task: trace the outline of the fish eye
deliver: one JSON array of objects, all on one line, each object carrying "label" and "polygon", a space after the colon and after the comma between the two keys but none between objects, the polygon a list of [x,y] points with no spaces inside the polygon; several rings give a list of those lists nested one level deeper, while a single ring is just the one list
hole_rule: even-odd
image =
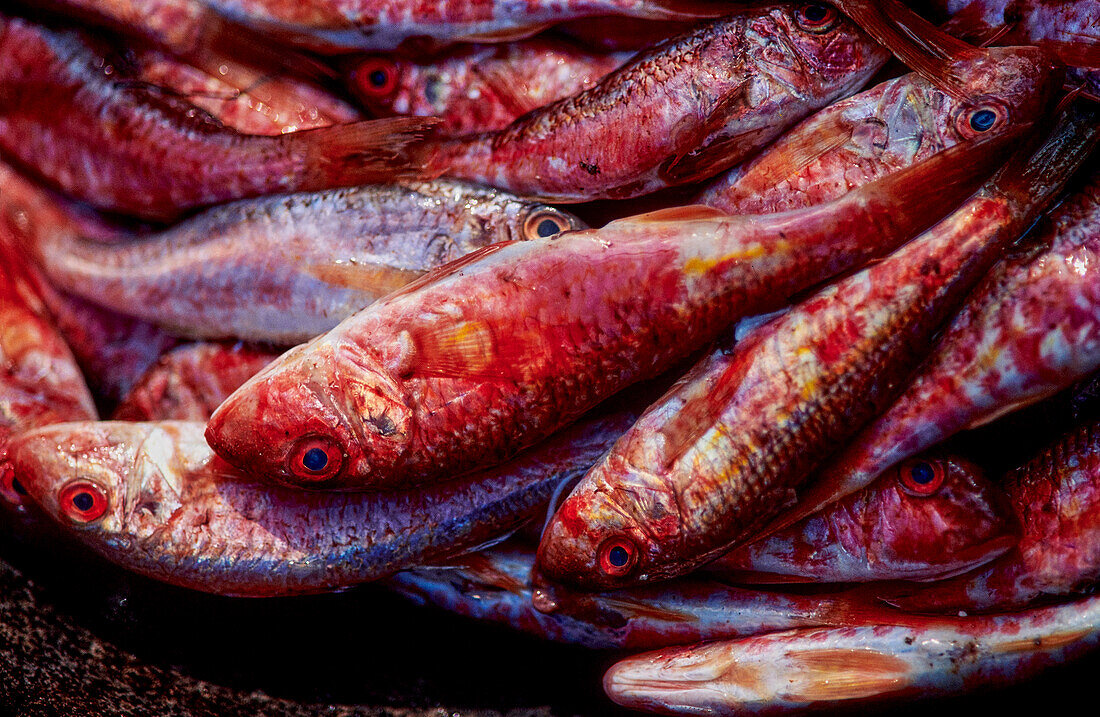
[{"label": "fish eye", "polygon": [[962,113],[957,120],[958,133],[965,138],[970,139],[989,132],[1004,125],[1008,113],[1005,108],[996,104],[985,104],[970,108]]},{"label": "fish eye", "polygon": [[337,474],[342,467],[344,458],[343,453],[333,441],[323,436],[310,436],[300,441],[290,454],[288,466],[290,472],[295,476],[308,481],[322,481],[331,478]]},{"label": "fish eye", "polygon": [[632,541],[623,537],[618,537],[607,540],[599,549],[599,567],[604,574],[613,577],[621,577],[630,573],[637,562],[638,552],[636,547]]},{"label": "fish eye", "polygon": [[62,488],[58,496],[58,501],[61,512],[72,521],[78,523],[88,523],[98,519],[106,513],[108,506],[107,492],[98,484],[90,481],[78,479],[69,483]]},{"label": "fish eye", "polygon": [[800,26],[807,30],[819,32],[829,29],[835,24],[838,15],[835,9],[827,5],[819,3],[807,3],[800,7],[797,13],[797,19]]},{"label": "fish eye", "polygon": [[524,221],[522,233],[524,239],[546,238],[570,229],[572,225],[565,216],[557,210],[549,207],[532,212]]},{"label": "fish eye", "polygon": [[941,461],[914,460],[905,462],[899,469],[899,477],[903,488],[912,494],[926,496],[936,493],[942,485],[946,474]]},{"label": "fish eye", "polygon": [[369,58],[365,59],[356,71],[356,78],[359,89],[369,97],[384,97],[388,95],[396,88],[397,80],[397,68],[393,62],[385,58]]}]

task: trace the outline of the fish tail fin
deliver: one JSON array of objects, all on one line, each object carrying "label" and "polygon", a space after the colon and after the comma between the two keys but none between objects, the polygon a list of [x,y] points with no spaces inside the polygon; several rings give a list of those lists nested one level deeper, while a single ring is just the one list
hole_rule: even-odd
[{"label": "fish tail fin", "polygon": [[305,190],[391,181],[397,178],[422,177],[425,173],[424,166],[427,155],[419,142],[427,132],[439,122],[436,118],[397,117],[364,121],[281,134],[277,139],[287,145],[290,153],[303,158],[306,169],[298,188]]},{"label": "fish tail fin", "polygon": [[983,56],[984,51],[946,33],[896,0],[836,0],[837,5],[878,42],[888,48],[904,63],[923,77],[950,94],[957,95],[961,90],[961,80],[956,73],[957,63]]},{"label": "fish tail fin", "polygon": [[1088,102],[1076,102],[1061,115],[1050,133],[1039,147],[1032,152],[1025,149],[1018,151],[991,181],[990,191],[1007,197],[1016,203],[1027,216],[1037,216],[1062,189],[1074,173],[1092,154],[1100,137],[1100,109]]}]

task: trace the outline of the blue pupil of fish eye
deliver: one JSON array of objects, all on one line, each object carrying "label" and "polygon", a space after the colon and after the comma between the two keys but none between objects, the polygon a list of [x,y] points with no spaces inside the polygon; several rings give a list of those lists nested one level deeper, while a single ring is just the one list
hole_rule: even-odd
[{"label": "blue pupil of fish eye", "polygon": [[973,114],[970,119],[970,125],[975,131],[984,132],[992,128],[996,121],[997,116],[994,111],[986,109],[987,110],[981,110]]},{"label": "blue pupil of fish eye", "polygon": [[94,505],[94,498],[89,492],[80,492],[73,496],[72,503],[78,510],[85,512],[91,509]]},{"label": "blue pupil of fish eye", "polygon": [[539,237],[548,237],[558,233],[560,229],[557,223],[550,219],[543,219],[538,225],[536,231]]},{"label": "blue pupil of fish eye", "polygon": [[328,463],[328,455],[323,449],[315,447],[305,452],[302,458],[302,463],[305,468],[311,471],[316,472],[324,470]]},{"label": "blue pupil of fish eye", "polygon": [[933,481],[935,474],[934,469],[928,463],[923,462],[915,464],[911,469],[910,474],[911,479],[918,485],[927,485]]},{"label": "blue pupil of fish eye", "polygon": [[629,553],[623,546],[613,546],[608,554],[608,560],[611,565],[618,568],[626,565],[629,560]]},{"label": "blue pupil of fish eye", "polygon": [[376,87],[383,87],[387,82],[387,75],[385,71],[380,69],[378,69],[371,72],[368,76],[368,78],[371,84]]}]

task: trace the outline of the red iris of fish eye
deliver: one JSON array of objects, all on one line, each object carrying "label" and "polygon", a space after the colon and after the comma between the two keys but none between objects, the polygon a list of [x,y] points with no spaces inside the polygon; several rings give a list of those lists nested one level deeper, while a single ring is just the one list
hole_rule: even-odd
[{"label": "red iris of fish eye", "polygon": [[528,238],[545,238],[569,229],[569,224],[564,218],[551,211],[540,211],[530,215],[524,222],[524,235]]},{"label": "red iris of fish eye", "polygon": [[902,485],[908,492],[918,495],[930,495],[938,491],[942,485],[945,477],[945,471],[943,465],[938,461],[909,461],[901,466],[899,470]]},{"label": "red iris of fish eye", "polygon": [[799,21],[804,27],[812,29],[820,29],[831,25],[835,20],[837,16],[836,10],[826,5],[814,3],[804,5],[799,11]]},{"label": "red iris of fish eye", "polygon": [[360,89],[367,95],[381,97],[389,94],[396,88],[396,68],[390,61],[380,58],[371,58],[362,63],[356,73]]},{"label": "red iris of fish eye", "polygon": [[601,570],[609,576],[618,577],[624,576],[630,573],[634,567],[637,557],[637,550],[632,542],[624,538],[612,538],[604,543],[599,552],[599,565]]},{"label": "red iris of fish eye", "polygon": [[343,456],[340,450],[327,439],[320,437],[311,437],[300,442],[291,455],[289,467],[291,472],[298,477],[312,481],[318,481],[327,479],[335,475],[342,466]]},{"label": "red iris of fish eye", "polygon": [[93,521],[104,515],[108,506],[107,496],[104,490],[97,484],[87,481],[76,481],[69,484],[62,489],[58,497],[59,505],[63,513],[73,521],[85,523]]}]

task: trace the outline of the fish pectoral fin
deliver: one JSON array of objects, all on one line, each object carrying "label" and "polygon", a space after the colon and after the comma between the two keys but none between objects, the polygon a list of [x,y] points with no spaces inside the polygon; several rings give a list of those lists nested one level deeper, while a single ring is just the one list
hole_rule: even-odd
[{"label": "fish pectoral fin", "polygon": [[397,290],[421,276],[423,272],[398,268],[382,264],[341,262],[308,265],[305,269],[306,273],[329,285],[349,289],[371,293],[377,296],[383,296]]},{"label": "fish pectoral fin", "polygon": [[909,682],[908,676],[909,668],[905,661],[892,655],[869,650],[825,649],[791,652],[786,655],[787,669],[791,677],[791,683],[784,696],[797,702],[836,701],[865,698],[897,691],[905,688]]}]

